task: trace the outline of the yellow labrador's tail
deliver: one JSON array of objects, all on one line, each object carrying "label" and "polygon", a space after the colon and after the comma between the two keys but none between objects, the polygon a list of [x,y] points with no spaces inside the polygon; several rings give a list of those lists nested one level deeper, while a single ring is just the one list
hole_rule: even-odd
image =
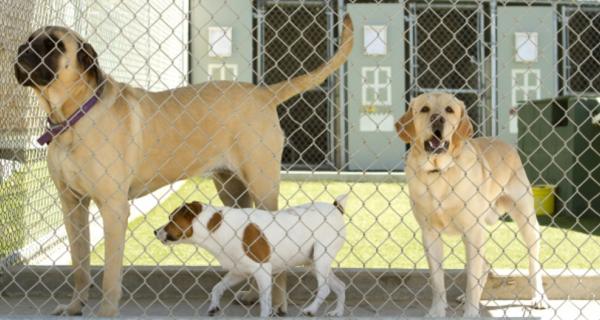
[{"label": "yellow labrador's tail", "polygon": [[338,210],[343,215],[345,212],[346,203],[350,193],[346,193],[336,197],[336,198],[333,203],[333,204]]},{"label": "yellow labrador's tail", "polygon": [[303,75],[292,79],[283,81],[269,86],[269,88],[273,93],[278,101],[278,104],[283,102],[300,93],[310,89],[320,84],[346,61],[353,47],[353,30],[352,21],[349,15],[345,15],[343,22],[343,29],[341,42],[337,53],[331,59],[314,70]]}]

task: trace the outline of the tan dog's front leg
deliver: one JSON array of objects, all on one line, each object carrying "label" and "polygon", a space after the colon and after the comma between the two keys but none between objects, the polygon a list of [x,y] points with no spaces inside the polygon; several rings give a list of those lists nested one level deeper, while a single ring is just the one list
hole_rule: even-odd
[{"label": "tan dog's front leg", "polygon": [[103,277],[103,299],[97,315],[103,317],[112,317],[118,315],[119,311],[119,302],[122,290],[121,283],[125,238],[129,213],[129,205],[126,198],[117,198],[115,197],[100,204],[100,212],[103,220],[105,241],[105,265]]},{"label": "tan dog's front leg", "polygon": [[62,207],[64,223],[68,238],[73,270],[74,282],[75,282],[73,294],[70,302],[65,305],[60,305],[56,307],[52,314],[57,315],[81,315],[84,304],[87,302],[89,295],[89,289],[92,283],[90,273],[90,250],[89,209],[90,199],[78,197],[63,185],[57,186],[60,191],[60,199]]},{"label": "tan dog's front leg", "polygon": [[484,286],[488,276],[483,248],[485,241],[484,232],[486,231],[480,226],[473,226],[466,233],[463,238],[466,249],[467,260],[466,271],[467,282],[466,289],[466,294],[464,308],[464,317],[479,317],[479,305]]}]

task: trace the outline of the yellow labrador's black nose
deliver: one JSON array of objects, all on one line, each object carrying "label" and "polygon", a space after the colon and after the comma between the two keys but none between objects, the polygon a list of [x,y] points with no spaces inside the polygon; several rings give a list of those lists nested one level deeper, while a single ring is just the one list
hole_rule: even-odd
[{"label": "yellow labrador's black nose", "polygon": [[432,114],[430,118],[430,120],[432,124],[436,124],[438,123],[443,125],[445,121],[445,118],[440,114]]},{"label": "yellow labrador's black nose", "polygon": [[432,129],[432,130],[437,138],[441,139],[444,127],[445,120],[444,117],[439,114],[432,114],[430,118]]}]

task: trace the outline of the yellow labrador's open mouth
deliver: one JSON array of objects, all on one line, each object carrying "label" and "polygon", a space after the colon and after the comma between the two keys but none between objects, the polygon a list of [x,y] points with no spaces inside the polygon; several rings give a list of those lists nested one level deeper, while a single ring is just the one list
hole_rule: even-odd
[{"label": "yellow labrador's open mouth", "polygon": [[449,142],[440,139],[436,136],[434,135],[429,139],[424,142],[424,148],[427,153],[438,154],[444,153],[448,151],[449,146]]}]

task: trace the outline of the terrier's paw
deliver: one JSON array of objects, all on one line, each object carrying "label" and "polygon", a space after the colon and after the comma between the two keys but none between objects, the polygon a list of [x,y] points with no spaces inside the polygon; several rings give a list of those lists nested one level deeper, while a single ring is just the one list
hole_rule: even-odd
[{"label": "terrier's paw", "polygon": [[544,296],[542,296],[533,300],[532,303],[532,307],[535,309],[545,309],[549,308],[549,303],[547,298],[544,294]]},{"label": "terrier's paw", "polygon": [[240,291],[236,293],[235,297],[235,301],[242,305],[246,305],[246,306],[255,304],[258,300],[258,295],[255,291],[251,290],[249,291]]},{"label": "terrier's paw", "polygon": [[220,307],[218,306],[213,306],[215,307],[210,307],[207,313],[208,315],[208,316],[212,317],[216,315],[220,310]]},{"label": "terrier's paw", "polygon": [[339,317],[343,316],[343,311],[341,310],[334,310],[329,312],[326,314],[330,317]]},{"label": "terrier's paw", "polygon": [[306,308],[302,311],[303,313],[303,315],[308,317],[312,317],[316,316],[316,310],[315,310],[312,308]]}]

